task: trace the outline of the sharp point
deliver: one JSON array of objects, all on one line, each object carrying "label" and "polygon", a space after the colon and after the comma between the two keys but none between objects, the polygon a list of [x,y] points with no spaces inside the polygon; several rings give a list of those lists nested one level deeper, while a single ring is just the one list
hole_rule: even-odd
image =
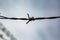
[{"label": "sharp point", "polygon": [[28,13],[27,14],[28,16]]}]

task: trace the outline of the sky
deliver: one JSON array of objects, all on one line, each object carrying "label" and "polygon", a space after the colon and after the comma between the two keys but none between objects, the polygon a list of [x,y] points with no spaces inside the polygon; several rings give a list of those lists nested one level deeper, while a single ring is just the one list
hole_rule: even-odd
[{"label": "sky", "polygon": [[[60,19],[54,19],[52,20],[41,20],[33,21],[28,24],[25,23],[28,21],[16,20],[0,20],[1,24],[2,22],[4,26],[15,36],[17,40],[60,40],[60,30],[59,32],[60,28],[59,25],[60,27],[60,20],[59,22]],[[1,15],[9,17],[20,17],[24,18],[25,17],[26,18],[27,17],[27,13],[29,13],[32,18],[32,16],[37,17],[42,17],[55,16],[59,16],[60,14],[60,1],[58,0],[0,0],[0,14],[1,12],[0,16]]]}]

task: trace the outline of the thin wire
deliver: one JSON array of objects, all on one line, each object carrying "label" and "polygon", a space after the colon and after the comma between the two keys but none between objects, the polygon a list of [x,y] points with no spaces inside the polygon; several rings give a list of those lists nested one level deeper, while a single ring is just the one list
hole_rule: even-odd
[{"label": "thin wire", "polygon": [[[17,20],[30,20],[26,18],[16,18],[10,17],[12,18],[1,16],[0,15],[0,19],[6,19]],[[60,18],[60,16],[55,16],[57,17],[42,17],[34,18],[35,20],[46,19],[53,19]],[[33,19],[32,18],[32,20],[33,20]]]}]

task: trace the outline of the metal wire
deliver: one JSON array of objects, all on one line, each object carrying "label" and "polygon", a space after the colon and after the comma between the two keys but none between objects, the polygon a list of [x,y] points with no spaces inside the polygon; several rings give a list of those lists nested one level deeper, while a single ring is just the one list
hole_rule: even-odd
[{"label": "metal wire", "polygon": [[10,38],[10,40],[16,40],[16,38],[4,27],[0,22],[0,30],[6,34],[6,36]]},{"label": "metal wire", "polygon": [[[27,18],[16,18],[10,17],[0,16],[0,19],[6,19],[17,20],[30,20]],[[33,18],[36,20],[47,19],[53,19],[60,18],[60,16],[56,16],[52,17],[43,17]],[[33,20],[32,18],[31,20]]]},{"label": "metal wire", "polygon": [[31,21],[38,20],[50,19],[55,19],[60,18],[60,16],[48,17],[39,17],[37,18],[31,17],[30,18],[28,14],[28,18],[16,18],[10,17],[0,16],[0,19],[5,19],[16,20],[29,20],[25,23],[27,24]]}]

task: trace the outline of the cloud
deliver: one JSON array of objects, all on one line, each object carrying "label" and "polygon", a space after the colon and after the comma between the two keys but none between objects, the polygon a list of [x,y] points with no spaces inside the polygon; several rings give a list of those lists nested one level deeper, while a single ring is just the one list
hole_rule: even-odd
[{"label": "cloud", "polygon": [[[59,36],[58,32],[59,34],[59,28],[58,30],[59,24],[60,24],[58,20],[60,20],[60,19],[55,19],[53,20],[45,20],[30,22],[27,26],[26,23],[25,25],[26,21],[21,21],[17,20],[19,21],[9,20],[0,20],[5,26],[10,32],[11,30],[12,35],[13,33],[14,35],[17,39],[18,40],[41,40],[39,39],[44,40],[57,40],[55,39],[59,40],[59,37],[55,36],[58,34]],[[5,0],[0,0],[0,6],[1,4],[0,9],[1,9],[3,13],[2,14],[6,16],[13,17],[27,17],[26,14],[28,11],[29,13],[29,14],[35,17],[46,16],[56,16],[60,15],[58,11],[58,7],[57,4],[58,6],[58,1],[56,0],[46,0],[48,1],[44,0],[36,0],[38,1],[34,0],[33,1],[31,0],[7,0],[3,1]]]}]

